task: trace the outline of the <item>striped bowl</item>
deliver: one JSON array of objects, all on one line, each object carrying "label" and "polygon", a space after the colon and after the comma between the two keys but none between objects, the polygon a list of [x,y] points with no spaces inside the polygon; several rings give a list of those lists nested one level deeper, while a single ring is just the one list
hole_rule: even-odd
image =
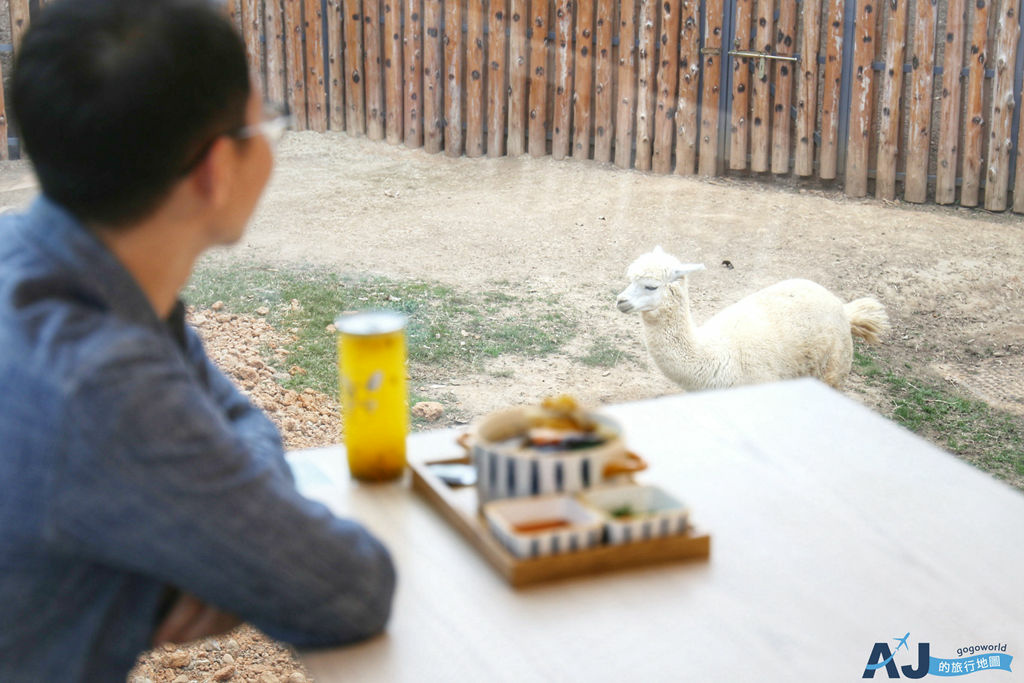
[{"label": "striped bowl", "polygon": [[614,437],[597,446],[569,451],[538,451],[521,448],[510,442],[525,434],[529,427],[527,408],[512,408],[486,415],[459,440],[469,451],[477,472],[477,492],[480,506],[496,499],[576,492],[643,470],[647,465],[640,457],[627,451],[618,424],[603,415],[590,415],[593,419],[600,422]]},{"label": "striped bowl", "polygon": [[[575,499],[566,495],[552,495],[533,498],[506,499],[493,501],[484,506],[483,511],[488,527],[494,536],[513,554],[521,558],[541,557],[587,549],[602,544],[603,519],[600,513],[585,506]],[[558,519],[568,523],[562,527],[533,530],[522,530],[524,526]]]},{"label": "striped bowl", "polygon": [[[606,543],[618,545],[684,533],[688,527],[688,509],[672,495],[657,486],[629,484],[603,487],[578,494],[581,501],[604,516]],[[633,512],[627,516],[616,516],[627,509]]]}]

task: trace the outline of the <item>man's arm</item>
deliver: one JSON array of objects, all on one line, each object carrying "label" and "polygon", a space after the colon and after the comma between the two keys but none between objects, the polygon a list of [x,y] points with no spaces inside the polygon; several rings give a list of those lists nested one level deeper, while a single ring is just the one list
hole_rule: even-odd
[{"label": "man's arm", "polygon": [[388,617],[396,577],[387,549],[358,523],[335,517],[326,507],[303,498],[271,458],[257,458],[223,412],[183,366],[167,362],[158,349],[134,343],[84,380],[77,386],[66,425],[63,463],[57,476],[53,541],[65,548],[110,565],[150,575],[254,624],[273,637],[308,646],[349,642],[380,632]]},{"label": "man's arm", "polygon": [[274,462],[291,479],[291,472],[283,457],[280,433],[268,416],[251,402],[220,369],[211,362],[204,349],[201,341],[194,329],[186,325],[182,319],[186,355],[188,362],[208,386],[210,397],[222,411],[237,436],[246,442],[255,456]]}]

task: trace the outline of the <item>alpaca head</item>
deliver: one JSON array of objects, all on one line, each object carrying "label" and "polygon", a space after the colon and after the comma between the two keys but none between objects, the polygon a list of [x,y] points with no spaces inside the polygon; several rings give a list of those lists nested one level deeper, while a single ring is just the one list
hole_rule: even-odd
[{"label": "alpaca head", "polygon": [[617,308],[624,313],[650,311],[657,309],[661,304],[665,289],[670,283],[682,279],[688,274],[705,268],[703,264],[684,264],[675,257],[665,252],[658,246],[652,251],[641,255],[628,268],[626,274],[631,283],[617,296]]}]

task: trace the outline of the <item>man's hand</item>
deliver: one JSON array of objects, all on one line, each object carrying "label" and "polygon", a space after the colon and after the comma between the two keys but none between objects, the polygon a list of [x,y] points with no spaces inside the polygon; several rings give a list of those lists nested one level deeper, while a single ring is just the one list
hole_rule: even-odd
[{"label": "man's hand", "polygon": [[204,603],[194,596],[182,593],[175,602],[164,620],[156,627],[151,646],[156,647],[164,643],[183,643],[209,636],[221,634],[234,628],[243,622],[237,618]]}]

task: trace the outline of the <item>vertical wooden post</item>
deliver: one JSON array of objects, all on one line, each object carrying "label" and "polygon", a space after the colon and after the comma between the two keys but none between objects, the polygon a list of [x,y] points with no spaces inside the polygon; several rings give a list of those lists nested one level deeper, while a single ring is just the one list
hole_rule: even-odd
[{"label": "vertical wooden post", "polygon": [[[755,72],[752,79],[751,146],[751,170],[758,172],[769,171],[769,138],[771,123],[771,105],[770,84],[771,65],[763,61],[759,64],[755,64]],[[755,0],[755,16],[756,28],[753,42],[755,50],[768,53],[772,50],[774,22],[774,0]]]},{"label": "vertical wooden post", "polygon": [[1018,144],[1016,152],[1015,183],[1013,193],[1014,202],[1012,210],[1017,213],[1024,213],[1024,151],[1021,150],[1024,148],[1024,115],[1019,116],[1018,139]]},{"label": "vertical wooden post", "polygon": [[21,40],[28,27],[30,20],[30,11],[29,0],[8,0],[10,16],[12,39],[15,55],[20,47]]},{"label": "vertical wooden post", "polygon": [[383,0],[384,19],[383,38],[383,71],[385,94],[385,135],[388,142],[396,145],[402,142],[404,134],[403,78],[404,74],[401,28],[401,0]]},{"label": "vertical wooden post", "polygon": [[616,117],[615,164],[623,168],[629,168],[632,160],[634,121],[636,102],[636,14],[635,3],[631,0],[619,0],[620,22],[618,54],[619,59],[618,72],[618,101]]},{"label": "vertical wooden post", "polygon": [[572,28],[573,4],[572,0],[555,0],[555,39],[556,43],[555,56],[553,129],[552,134],[552,156],[556,159],[563,159],[569,154],[574,66],[572,40]]},{"label": "vertical wooden post", "polygon": [[445,9],[444,43],[446,72],[445,125],[444,134],[446,155],[454,157],[461,156],[463,148],[463,118],[462,101],[463,83],[462,0],[446,0]]},{"label": "vertical wooden post", "polygon": [[422,55],[422,45],[421,0],[405,0],[405,18],[403,38],[404,43],[405,89],[404,111],[405,115],[405,144],[409,147],[419,147],[423,145],[422,112],[421,105],[423,70]]},{"label": "vertical wooden post", "polygon": [[698,173],[704,176],[713,176],[717,173],[718,155],[719,100],[721,84],[721,69],[722,61],[728,48],[723,43],[723,11],[722,0],[706,0],[705,4],[703,78]]},{"label": "vertical wooden post", "polygon": [[509,63],[508,131],[507,140],[507,155],[512,156],[522,155],[526,150],[526,114],[529,50],[527,38],[527,32],[529,25],[529,0],[511,0]]},{"label": "vertical wooden post", "polygon": [[382,51],[380,30],[381,26],[381,0],[363,0],[363,30],[365,97],[366,125],[368,137],[373,140],[380,140],[384,138],[385,121],[384,98],[382,75]]},{"label": "vertical wooden post", "polygon": [[875,48],[877,0],[863,0],[858,4],[854,35],[853,82],[851,92],[849,132],[845,174],[845,193],[853,197],[864,197],[867,192],[868,166],[868,151],[871,129],[873,71],[872,66]]},{"label": "vertical wooden post", "polygon": [[285,2],[285,10],[286,60],[287,98],[290,112],[293,118],[293,125],[298,130],[305,130],[307,126],[307,119],[305,85],[305,77],[303,59],[303,36],[302,7],[300,2]]},{"label": "vertical wooden post", "polygon": [[697,155],[698,125],[699,78],[701,60],[700,55],[698,0],[682,0],[680,11],[680,22],[678,82],[678,91],[675,117],[676,131],[675,151],[676,161],[675,173],[682,175],[692,175],[695,171]]},{"label": "vertical wooden post", "polygon": [[884,9],[887,26],[883,60],[885,66],[881,80],[879,100],[879,124],[875,194],[877,198],[891,200],[895,198],[897,160],[900,146],[899,125],[902,118],[900,108],[903,80],[903,66],[905,59],[906,29],[909,0],[883,0],[881,5]]},{"label": "vertical wooden post", "polygon": [[465,137],[466,155],[470,157],[478,157],[483,154],[484,136],[483,132],[484,106],[483,95],[484,91],[484,18],[485,12],[483,0],[468,0],[467,10],[466,61],[466,132]]},{"label": "vertical wooden post", "polygon": [[345,80],[346,118],[346,130],[350,135],[359,136],[366,133],[365,88],[362,28],[363,22],[362,5],[361,0],[343,0],[344,4],[343,17]]},{"label": "vertical wooden post", "polygon": [[612,142],[614,131],[612,114],[613,110],[613,35],[615,23],[615,2],[611,0],[598,0],[596,24],[596,41],[594,99],[594,160],[601,162],[611,161]]},{"label": "vertical wooden post", "polygon": [[[0,86],[0,160],[9,160],[8,127],[7,113],[3,90]],[[3,76],[2,65],[0,65],[0,84],[3,84]]]},{"label": "vertical wooden post", "polygon": [[444,101],[445,78],[441,30],[443,10],[441,0],[424,0],[424,44],[423,48],[424,60],[424,97],[423,106],[424,150],[429,153],[437,153],[442,150],[444,138]]},{"label": "vertical wooden post", "polygon": [[[328,91],[329,110],[328,121],[328,129],[340,131],[345,129],[344,76],[342,26],[343,18],[342,0],[327,0],[326,6],[327,18]],[[268,48],[267,57],[269,71],[270,57],[270,50]]]},{"label": "vertical wooden post", "polygon": [[547,57],[549,10],[548,0],[532,0],[531,12],[532,26],[530,64],[529,126],[528,151],[532,157],[544,156],[547,151],[546,131],[547,99]]},{"label": "vertical wooden post", "polygon": [[977,206],[980,194],[981,172],[983,161],[983,127],[984,123],[983,100],[985,69],[988,57],[987,46],[989,18],[989,2],[984,0],[969,3],[973,20],[973,25],[968,54],[968,69],[967,98],[965,107],[963,161],[961,195],[961,205],[968,207]]},{"label": "vertical wooden post", "polygon": [[963,49],[965,22],[965,0],[949,0],[947,8],[940,111],[936,177],[936,204],[951,204],[955,201],[961,100],[961,71],[963,60]]},{"label": "vertical wooden post", "polygon": [[487,76],[488,97],[487,154],[490,158],[504,155],[505,151],[507,76],[507,66],[506,55],[508,40],[506,33],[508,22],[508,0],[490,0],[489,8]]},{"label": "vertical wooden post", "polygon": [[937,17],[937,0],[917,0],[915,14],[913,50],[910,61],[913,70],[911,74],[910,105],[905,168],[904,199],[909,202],[920,203],[925,201],[927,193],[929,157],[930,153],[935,36]]},{"label": "vertical wooden post", "polygon": [[797,83],[797,112],[795,129],[794,173],[798,176],[809,176],[813,174],[814,147],[814,133],[817,114],[817,92],[818,70],[817,58],[819,49],[821,0],[805,0],[801,3],[802,11],[801,21],[802,27],[802,38],[800,48],[800,62],[793,68],[799,76]]},{"label": "vertical wooden post", "polygon": [[572,157],[579,159],[586,159],[590,157],[592,113],[592,95],[594,87],[594,0],[577,0],[577,18],[575,30],[575,63],[573,129]]},{"label": "vertical wooden post", "polygon": [[843,48],[844,0],[822,0],[828,2],[826,45],[826,60],[823,83],[822,102],[821,142],[819,164],[819,177],[823,179],[833,179],[837,177],[838,155],[838,131]]},{"label": "vertical wooden post", "polygon": [[[797,67],[796,63],[776,60],[774,68],[775,82],[775,91],[773,97],[773,106],[771,171],[777,174],[785,174],[789,172],[791,127],[792,123],[791,109],[794,71]],[[796,0],[779,0],[780,12],[775,39],[775,54],[780,55],[792,56],[796,41]]]},{"label": "vertical wooden post", "polygon": [[[749,129],[750,62],[748,57],[733,57],[732,65],[731,111],[729,129],[729,152],[728,167],[733,170],[742,170],[747,168],[747,157]],[[741,50],[751,50],[751,25],[753,10],[753,0],[736,0],[735,47]]]},{"label": "vertical wooden post", "polygon": [[310,129],[320,132],[326,131],[327,125],[326,82],[324,77],[322,15],[322,5],[320,0],[306,0],[304,11],[304,25],[306,52],[306,84],[308,125]]},{"label": "vertical wooden post", "polygon": [[1020,14],[1021,0],[1000,0],[998,6],[996,42],[993,63],[995,70],[995,78],[992,91],[991,112],[991,122],[987,155],[985,199],[984,206],[988,211],[1002,211],[1006,209],[1010,172],[1010,159],[1012,147],[1012,123],[1015,103],[1014,82],[1018,39],[1020,34]]},{"label": "vertical wooden post", "polygon": [[263,57],[261,39],[264,29],[263,4],[262,0],[245,0],[242,17],[243,37],[246,47],[247,61],[249,65],[252,82],[258,85],[261,91],[265,91]]},{"label": "vertical wooden post", "polygon": [[242,25],[242,17],[241,0],[226,0],[225,4],[225,8],[232,23],[241,31]]},{"label": "vertical wooden post", "polygon": [[656,90],[657,50],[657,21],[659,0],[641,0],[641,19],[638,31],[638,77],[636,123],[636,152],[635,167],[640,170],[650,170],[652,165],[652,150],[654,126],[654,114]]},{"label": "vertical wooden post", "polygon": [[663,0],[660,28],[657,86],[657,98],[652,169],[660,173],[670,173],[672,168],[674,125],[677,97],[679,58],[679,20],[680,0]]},{"label": "vertical wooden post", "polygon": [[[266,38],[266,75],[267,87],[266,94],[269,101],[282,105],[286,105],[285,39],[283,11],[279,0],[267,0],[264,13],[264,31]],[[340,40],[337,53],[340,58]],[[341,0],[333,0],[336,6]],[[340,31],[340,15],[338,19]]]}]

